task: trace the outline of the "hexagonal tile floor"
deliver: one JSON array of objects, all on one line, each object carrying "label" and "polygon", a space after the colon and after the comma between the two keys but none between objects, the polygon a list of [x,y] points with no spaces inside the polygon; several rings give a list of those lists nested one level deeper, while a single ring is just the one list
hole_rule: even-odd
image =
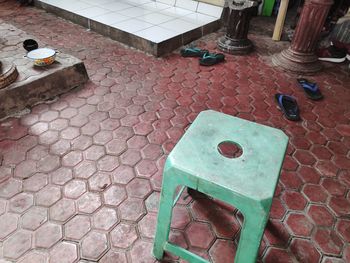
[{"label": "hexagonal tile floor", "polygon": [[[18,118],[8,119],[0,123],[0,262],[43,263],[98,262],[139,263],[157,262],[151,255],[162,175],[162,170],[166,156],[199,112],[209,108],[282,129],[290,138],[290,143],[260,251],[258,261],[269,263],[306,262],[311,263],[350,262],[350,90],[347,65],[334,66],[327,63],[324,72],[310,78],[319,84],[325,97],[323,101],[314,102],[307,99],[296,83],[295,76],[279,71],[270,64],[270,55],[288,44],[272,42],[258,27],[271,25],[260,17],[253,24],[251,37],[257,45],[257,52],[244,57],[228,56],[225,63],[209,68],[199,66],[197,59],[181,57],[177,52],[158,59],[128,48],[81,27],[34,8],[18,8],[14,0],[1,3],[0,18],[33,35],[41,41],[82,59],[87,67],[91,80],[81,89],[65,95],[50,103],[35,106],[30,113]],[[184,193],[175,207],[170,240],[216,263],[229,263],[234,256],[243,219],[239,212],[223,203],[198,196],[191,197]],[[297,98],[301,107],[302,122],[286,121],[276,107],[273,96],[277,92],[289,93]],[[214,50],[218,32],[198,41],[199,46]],[[166,255],[167,262],[184,262],[170,255]]]}]

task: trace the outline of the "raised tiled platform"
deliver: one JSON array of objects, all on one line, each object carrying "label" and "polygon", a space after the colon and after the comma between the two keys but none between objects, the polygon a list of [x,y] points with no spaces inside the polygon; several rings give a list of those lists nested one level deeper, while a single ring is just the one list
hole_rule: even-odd
[{"label": "raised tiled platform", "polygon": [[156,56],[160,56],[216,30],[220,27],[220,19],[222,8],[217,6],[207,4],[191,0],[162,0],[158,1],[146,0],[79,0],[75,1],[65,0],[37,0],[36,5],[48,11],[58,15],[113,39],[128,45],[152,54]]},{"label": "raised tiled platform", "polygon": [[32,61],[24,57],[26,53],[22,46],[23,40],[32,37],[21,30],[11,25],[4,23],[0,20],[0,60],[4,62],[6,61],[16,65],[19,75],[16,81],[10,85],[0,90],[0,119],[34,105],[39,102],[49,99],[66,92],[78,86],[83,84],[89,79],[83,62],[73,56],[58,52],[55,63],[46,67],[34,67]]}]

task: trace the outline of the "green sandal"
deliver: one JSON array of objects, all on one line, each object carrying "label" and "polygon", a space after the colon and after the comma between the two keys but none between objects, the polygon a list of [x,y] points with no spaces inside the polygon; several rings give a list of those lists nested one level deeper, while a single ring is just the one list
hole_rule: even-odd
[{"label": "green sandal", "polygon": [[184,48],[186,49],[181,49],[181,51],[180,52],[183,57],[203,57],[204,54],[208,53],[208,50],[204,50],[197,48]]},{"label": "green sandal", "polygon": [[211,66],[219,63],[224,61],[225,59],[225,55],[221,53],[207,53],[199,60],[200,64],[200,65],[207,66]]}]

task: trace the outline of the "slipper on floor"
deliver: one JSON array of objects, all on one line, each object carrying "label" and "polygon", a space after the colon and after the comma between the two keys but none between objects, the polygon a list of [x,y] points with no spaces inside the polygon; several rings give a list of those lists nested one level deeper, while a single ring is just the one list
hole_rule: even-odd
[{"label": "slipper on floor", "polygon": [[298,105],[296,99],[290,96],[277,93],[275,96],[276,101],[280,108],[281,109],[288,120],[296,121],[300,120],[300,113]]},{"label": "slipper on floor", "polygon": [[207,66],[211,66],[219,63],[224,61],[225,59],[225,55],[220,53],[207,53],[203,55],[203,57],[198,61],[200,61],[200,65]]},{"label": "slipper on floor", "polygon": [[203,57],[204,54],[208,53],[208,50],[202,49],[204,50],[197,48],[184,48],[183,50],[182,48],[180,52],[183,57]]},{"label": "slipper on floor", "polygon": [[313,100],[319,100],[323,98],[323,96],[320,91],[317,84],[312,82],[310,82],[306,79],[300,78],[296,80],[298,81],[298,82],[303,89],[307,96],[309,98]]}]

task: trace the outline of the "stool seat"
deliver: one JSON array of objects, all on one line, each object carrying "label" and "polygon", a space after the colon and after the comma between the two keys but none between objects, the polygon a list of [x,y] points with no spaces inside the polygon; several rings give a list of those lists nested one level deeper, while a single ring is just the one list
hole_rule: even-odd
[{"label": "stool seat", "polygon": [[[208,261],[191,252],[168,241],[172,214],[172,209],[176,202],[174,195],[178,186],[188,187],[225,202],[239,209],[244,218],[235,258],[234,263],[255,263],[263,233],[268,219],[274,193],[277,184],[288,142],[288,138],[282,131],[262,125],[214,111],[209,110],[201,112],[168,156],[164,167],[163,178],[153,253],[157,259],[162,259],[165,250],[191,263],[207,263]],[[242,150],[242,154],[236,158],[231,158],[222,151],[220,147],[226,144],[235,145]]]},{"label": "stool seat", "polygon": [[[210,110],[199,113],[195,121],[189,128],[184,135],[171,152],[167,160],[170,164],[171,169],[176,169],[198,179],[198,182],[204,180],[220,186],[241,195],[257,200],[262,200],[273,196],[278,179],[288,141],[288,137],[280,130],[241,119]],[[218,149],[218,144],[227,141],[234,142],[242,148],[243,153],[240,157],[231,159],[221,155]]]}]

